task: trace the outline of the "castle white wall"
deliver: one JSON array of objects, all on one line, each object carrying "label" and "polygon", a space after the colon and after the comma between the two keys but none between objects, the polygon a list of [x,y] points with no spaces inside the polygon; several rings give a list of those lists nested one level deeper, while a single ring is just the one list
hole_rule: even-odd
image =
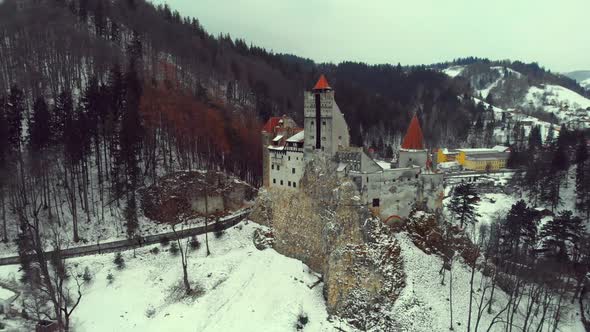
[{"label": "castle white wall", "polygon": [[272,187],[298,189],[300,186],[300,181],[303,175],[305,165],[302,151],[278,150],[269,149],[269,166],[270,171],[269,182],[269,186]]},{"label": "castle white wall", "polygon": [[399,158],[398,167],[410,167],[414,165],[422,167],[426,167],[427,157],[427,150],[408,150],[402,149],[399,153]]}]

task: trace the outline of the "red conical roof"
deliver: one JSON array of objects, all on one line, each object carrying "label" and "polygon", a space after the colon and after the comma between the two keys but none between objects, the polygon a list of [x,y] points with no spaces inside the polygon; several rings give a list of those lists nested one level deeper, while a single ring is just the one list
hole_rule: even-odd
[{"label": "red conical roof", "polygon": [[421,128],[418,119],[415,114],[412,119],[409,127],[401,147],[404,149],[413,150],[420,150],[424,149],[423,144],[423,136]]},{"label": "red conical roof", "polygon": [[325,76],[322,74],[317,82],[314,87],[313,90],[322,90],[331,89],[327,80]]}]

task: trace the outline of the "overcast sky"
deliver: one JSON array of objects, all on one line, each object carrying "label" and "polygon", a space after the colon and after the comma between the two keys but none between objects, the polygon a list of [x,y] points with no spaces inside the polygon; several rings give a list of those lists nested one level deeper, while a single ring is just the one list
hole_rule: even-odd
[{"label": "overcast sky", "polygon": [[290,53],[322,62],[359,61],[374,63],[428,64],[471,55],[493,59],[518,59],[527,62],[536,61],[553,71],[569,71],[590,68],[590,0],[351,0],[152,0],[156,3],[167,3],[183,15],[197,17],[209,33],[227,33],[279,53]]}]

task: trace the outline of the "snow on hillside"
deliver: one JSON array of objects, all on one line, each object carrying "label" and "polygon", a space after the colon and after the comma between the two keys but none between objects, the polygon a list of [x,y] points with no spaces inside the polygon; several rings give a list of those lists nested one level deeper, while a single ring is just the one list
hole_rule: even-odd
[{"label": "snow on hillside", "polygon": [[503,81],[504,76],[506,72],[510,73],[520,78],[522,74],[510,68],[507,68],[499,66],[493,66],[495,67],[490,67],[490,69],[495,70],[499,73],[499,76],[497,80],[488,85],[484,88],[482,89],[476,90],[483,98],[487,98],[491,90],[495,88],[499,83]]},{"label": "snow on hillside", "polygon": [[[405,233],[397,236],[401,246],[405,270],[407,274],[406,285],[393,309],[401,325],[399,330],[421,332],[449,331],[450,320],[449,297],[449,276],[447,271],[445,286],[441,285],[441,276],[439,272],[443,262],[438,256],[426,254],[415,246]],[[453,314],[454,328],[459,331],[466,330],[470,294],[469,284],[471,273],[467,266],[459,260],[453,264]],[[572,305],[568,303],[568,307],[563,319],[560,323],[560,331],[583,332],[584,328],[578,318],[576,304]],[[478,330],[486,331],[498,309],[506,304],[508,295],[497,289],[494,306],[495,310],[490,314],[484,311]],[[482,291],[479,287],[482,277],[481,273],[476,272],[474,280],[474,298],[479,300]],[[506,327],[501,324],[496,324],[488,331],[504,331]],[[472,324],[475,324],[477,313],[477,301],[474,301],[474,313],[472,313]],[[515,326],[522,326],[523,317],[519,315],[515,319]],[[523,298],[521,308],[527,302]]]},{"label": "snow on hillside", "polygon": [[530,87],[525,99],[525,103],[531,103],[536,106],[564,106],[566,105],[573,109],[590,107],[590,100],[583,96],[575,92],[563,87],[555,85],[546,85],[543,87]]},{"label": "snow on hillside", "polygon": [[581,86],[588,90],[590,90],[590,78],[587,79],[580,82],[580,84]]},{"label": "snow on hillside", "polygon": [[442,72],[450,77],[454,77],[458,76],[462,73],[465,68],[465,66],[452,66],[443,70]]},{"label": "snow on hillside", "polygon": [[[535,126],[539,126],[542,138],[545,139],[551,127],[551,123],[540,120],[538,118],[521,113],[517,113],[514,109],[508,109],[506,110],[492,105],[494,112],[496,121],[501,121],[504,113],[509,114],[515,121],[519,121],[522,125],[525,131],[525,135],[528,136],[531,130]],[[506,136],[508,133],[509,127],[497,127],[494,131],[494,136],[498,143],[502,143],[506,141]],[[475,103],[483,103],[486,108],[491,105],[486,102],[474,97]],[[555,128],[553,129],[557,130],[560,128]]]},{"label": "snow on hillside", "polygon": [[[322,295],[322,282],[310,289],[311,285],[318,281],[318,277],[302,262],[281,255],[272,249],[260,251],[253,246],[252,237],[254,229],[263,227],[249,221],[228,230],[220,240],[210,235],[211,256],[205,257],[204,237],[200,236],[201,248],[189,254],[189,277],[194,288],[202,287],[203,294],[195,298],[181,298],[184,293],[181,282],[182,272],[179,256],[174,256],[158,245],[147,247],[136,251],[137,258],[133,258],[133,251],[123,252],[126,268],[118,270],[113,263],[113,254],[100,255],[68,260],[82,272],[88,266],[93,275],[93,280],[85,287],[83,297],[79,307],[73,314],[76,331],[88,332],[100,331],[293,331],[299,313],[305,313],[310,318],[305,331],[331,331],[335,328],[327,320],[328,316]],[[0,267],[0,278],[18,278],[18,266]],[[160,248],[160,254],[149,253],[154,246]],[[112,273],[114,280],[109,286],[106,276]]]}]

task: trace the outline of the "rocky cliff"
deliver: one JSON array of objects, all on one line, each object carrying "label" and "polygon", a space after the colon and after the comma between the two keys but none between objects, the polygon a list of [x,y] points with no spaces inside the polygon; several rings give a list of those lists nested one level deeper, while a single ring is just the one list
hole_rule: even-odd
[{"label": "rocky cliff", "polygon": [[299,190],[273,190],[261,192],[251,217],[254,221],[271,227],[274,238],[273,248],[281,254],[301,260],[314,270],[322,274],[324,279],[324,293],[329,313],[346,319],[359,328],[381,327],[385,329],[391,328],[392,320],[388,312],[404,284],[403,268],[401,264],[399,247],[387,227],[383,225],[379,219],[373,217],[368,209],[360,204],[359,195],[353,183],[346,179],[338,178],[332,164],[325,160],[318,159],[308,164]]}]

